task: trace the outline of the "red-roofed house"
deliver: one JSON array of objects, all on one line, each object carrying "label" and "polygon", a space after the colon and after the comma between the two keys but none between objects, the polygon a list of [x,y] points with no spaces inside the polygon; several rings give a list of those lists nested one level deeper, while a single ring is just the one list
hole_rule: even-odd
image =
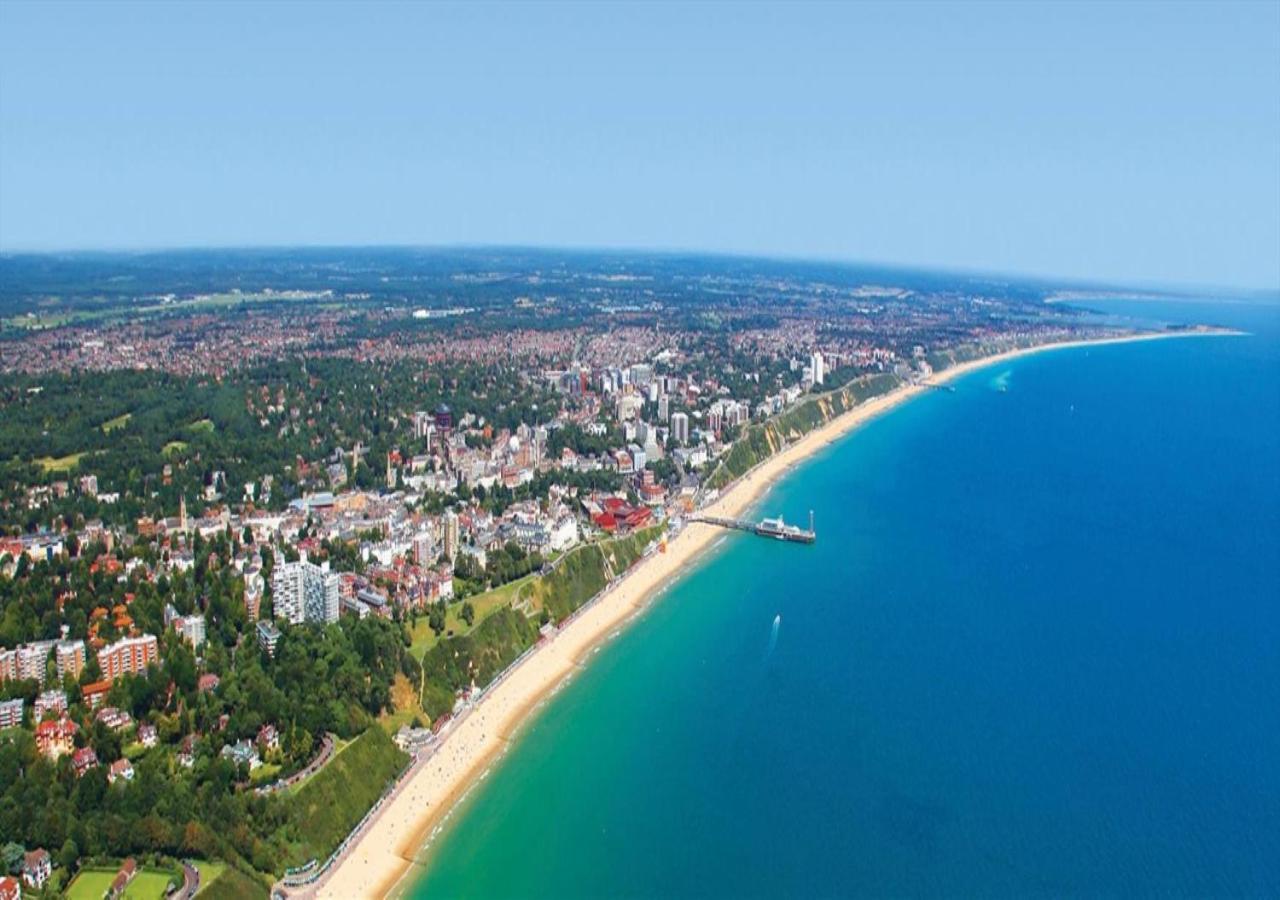
[{"label": "red-roofed house", "polygon": [[91,710],[96,708],[102,703],[103,699],[110,689],[112,683],[107,680],[103,680],[84,686],[82,693],[84,701]]},{"label": "red-roofed house", "polygon": [[64,754],[72,752],[74,737],[78,730],[77,725],[66,717],[60,719],[42,722],[36,728],[36,739],[37,747],[42,755],[55,759]]},{"label": "red-roofed house", "polygon": [[120,759],[111,764],[108,771],[108,779],[109,783],[113,784],[120,779],[131,781],[134,776],[134,769],[128,759]]},{"label": "red-roofed house", "polygon": [[0,877],[0,900],[21,900],[21,886],[19,881],[15,878],[8,876]]},{"label": "red-roofed house", "polygon": [[115,878],[108,893],[110,897],[115,898],[121,896],[128,885],[137,873],[137,865],[135,860],[131,857],[125,860]]},{"label": "red-roofed house", "polygon": [[89,769],[98,765],[98,759],[94,750],[88,746],[75,751],[72,758],[74,771],[77,777],[82,777]]}]

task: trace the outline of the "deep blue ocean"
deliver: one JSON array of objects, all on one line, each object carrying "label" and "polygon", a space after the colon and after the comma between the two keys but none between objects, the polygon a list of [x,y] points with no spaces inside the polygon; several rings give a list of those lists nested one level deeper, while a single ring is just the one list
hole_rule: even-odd
[{"label": "deep blue ocean", "polygon": [[843,439],[784,479],[758,506],[798,521],[814,509],[820,538],[812,548],[733,535],[545,706],[428,852],[429,874],[410,891],[415,897],[571,897],[1280,895],[1280,306],[1107,304],[1109,310],[1150,318],[1209,321],[1249,329],[1249,337],[1197,338],[1046,353],[965,377],[953,393],[931,392]]}]

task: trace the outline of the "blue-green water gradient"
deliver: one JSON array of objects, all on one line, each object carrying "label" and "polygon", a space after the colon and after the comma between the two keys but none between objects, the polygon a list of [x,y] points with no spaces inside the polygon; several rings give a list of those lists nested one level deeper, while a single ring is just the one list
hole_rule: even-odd
[{"label": "blue-green water gradient", "polygon": [[428,873],[409,890],[414,897],[1066,895],[1259,895],[1280,893],[1280,318],[1275,307],[1178,310],[1253,328],[1251,337],[1190,339],[1046,353],[965,377],[954,394],[930,393],[833,445],[780,483],[758,507],[797,520],[815,509],[820,541],[808,548],[736,535],[591,662],[524,730],[514,749],[474,793],[426,855]]}]

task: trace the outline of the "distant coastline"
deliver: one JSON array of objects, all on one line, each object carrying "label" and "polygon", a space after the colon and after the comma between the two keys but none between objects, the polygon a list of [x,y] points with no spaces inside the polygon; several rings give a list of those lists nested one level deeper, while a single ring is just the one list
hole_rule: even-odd
[{"label": "distant coastline", "polygon": [[[583,664],[589,654],[644,609],[713,546],[724,533],[709,524],[689,523],[667,543],[665,552],[651,554],[585,607],[552,639],[538,646],[484,692],[477,705],[444,736],[439,746],[416,762],[364,826],[342,858],[314,885],[288,891],[289,895],[332,898],[378,897],[407,890],[406,876],[416,868],[413,859],[460,800],[504,750],[531,713]],[[870,420],[929,390],[931,385],[915,381],[868,400],[811,431],[763,461],[729,485],[701,513],[730,517],[741,515],[784,474],[816,452]],[[953,381],[977,370],[1046,351],[1175,338],[1239,334],[1225,329],[1193,328],[1053,342],[995,353],[936,372],[929,380],[932,385]]]}]

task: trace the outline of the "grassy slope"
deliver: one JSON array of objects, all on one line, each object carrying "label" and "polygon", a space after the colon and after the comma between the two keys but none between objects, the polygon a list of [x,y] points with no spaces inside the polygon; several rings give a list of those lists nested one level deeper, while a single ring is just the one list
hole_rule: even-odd
[{"label": "grassy slope", "polygon": [[105,422],[100,426],[103,433],[109,433],[125,426],[131,417],[132,413],[124,413]]},{"label": "grassy slope", "polygon": [[472,684],[485,685],[536,640],[538,625],[513,609],[507,607],[495,611],[468,634],[447,639],[437,644],[423,656],[424,686],[421,701],[423,707],[432,720],[452,710],[456,691]]},{"label": "grassy slope", "polygon": [[226,863],[218,861],[199,860],[193,862],[199,874],[200,882],[200,888],[197,894],[202,895],[215,882],[225,874],[229,867]]},{"label": "grassy slope", "polygon": [[325,860],[371,807],[407,761],[406,755],[396,747],[384,730],[374,727],[355,739],[321,770],[287,799],[292,835],[296,843],[288,865],[299,865],[311,859]]},{"label": "grassy slope", "polygon": [[561,622],[606,586],[610,578],[621,574],[641,556],[646,546],[657,536],[661,529],[654,527],[627,536],[608,541],[586,545],[567,555],[551,574],[540,579],[532,588],[532,596],[539,607],[549,612],[553,621]]},{"label": "grassy slope", "polygon": [[[538,623],[508,605],[500,605],[478,622],[470,632],[440,641],[426,651],[422,658],[424,678],[420,705],[433,720],[452,709],[457,691],[472,684],[484,686],[537,640]],[[534,609],[547,611],[558,623],[579,608],[606,585],[612,577],[620,574],[639,558],[647,544],[657,536],[661,528],[655,527],[626,537],[582,546],[568,553],[550,575],[532,577],[521,591],[532,603]]]},{"label": "grassy slope", "polygon": [[[510,605],[516,594],[538,576],[529,575],[468,599],[475,611],[475,620],[477,624],[499,608]],[[421,661],[424,655],[442,639],[432,631],[427,616],[421,616],[412,630],[410,653]],[[471,630],[461,618],[462,601],[449,605],[446,617],[445,634],[452,630],[456,636]]]},{"label": "grassy slope", "polygon": [[34,460],[35,464],[40,466],[47,472],[64,471],[68,472],[73,469],[86,454],[85,452],[81,452],[57,458],[49,457],[42,457]]},{"label": "grassy slope", "polygon": [[264,900],[268,897],[269,891],[263,884],[232,867],[227,867],[207,882],[203,873],[205,864],[201,864],[202,875],[201,888],[197,895],[202,900]]},{"label": "grassy slope", "polygon": [[391,698],[394,709],[386,711],[379,717],[378,722],[387,733],[393,735],[404,725],[412,724],[416,718],[424,721],[428,718],[421,708],[418,699],[419,686],[411,682],[403,673],[396,672],[391,688]]}]

